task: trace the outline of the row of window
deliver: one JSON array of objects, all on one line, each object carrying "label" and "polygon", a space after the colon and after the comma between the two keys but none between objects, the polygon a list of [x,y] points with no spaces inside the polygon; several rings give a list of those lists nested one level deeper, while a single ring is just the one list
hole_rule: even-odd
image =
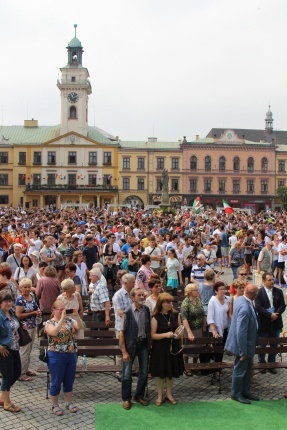
[{"label": "row of window", "polygon": [[[48,151],[47,158],[47,164],[53,165],[57,165],[56,151]],[[156,170],[162,170],[169,166],[165,166],[165,157],[156,157]],[[39,165],[42,164],[42,153],[39,151],[33,151],[33,164]],[[77,151],[69,151],[67,163],[70,164],[77,164]],[[194,155],[190,157],[190,171],[197,171],[198,167],[198,158]],[[212,159],[210,156],[206,156],[204,160],[204,170],[209,173],[212,169]],[[225,157],[221,156],[218,161],[218,170],[222,172],[226,170],[226,165],[227,161]],[[96,165],[98,160],[96,151],[90,151],[88,160],[89,164]],[[145,170],[145,157],[137,157],[137,170]],[[179,170],[179,157],[171,157],[171,170]],[[247,160],[247,171],[253,173],[255,162],[253,157],[249,157]],[[241,165],[240,158],[236,156],[233,160],[233,171],[240,171]],[[103,164],[112,164],[112,156],[111,152],[104,152]],[[268,172],[268,159],[264,156],[261,160],[261,172]],[[286,160],[278,160],[278,172],[286,173]],[[0,164],[8,164],[8,152],[0,152]],[[26,152],[19,152],[19,164],[26,165]],[[123,169],[130,169],[130,157],[123,157]]]},{"label": "row of window", "polygon": [[[232,193],[241,193],[241,181],[235,178],[232,182]],[[254,193],[255,189],[255,185],[254,180],[246,180],[246,190],[243,191],[249,193]],[[227,180],[218,180],[218,192],[226,193],[227,189]],[[203,192],[212,192],[212,179],[204,179],[204,187]],[[190,179],[190,192],[198,192],[198,179]],[[261,189],[261,193],[268,193],[268,180],[260,180]]]},{"label": "row of window", "polygon": [[[56,151],[48,151],[47,158],[47,165],[57,165]],[[68,157],[67,164],[77,164],[77,151],[68,151]],[[40,165],[42,164],[42,153],[39,151],[33,151],[33,164]],[[112,156],[111,152],[103,152],[103,164],[112,164]],[[96,165],[97,163],[97,152],[92,151],[88,153],[89,155],[89,164]],[[26,165],[26,152],[19,152],[19,164]],[[8,152],[7,154],[7,164],[8,162]]]},{"label": "row of window", "polygon": [[[156,169],[159,170],[163,170],[165,167],[165,161],[164,157],[157,157],[156,160]],[[171,164],[170,166],[171,170],[179,170],[179,158],[177,157],[175,158],[171,158]],[[138,157],[137,160],[137,169],[140,170],[144,170],[145,168],[145,158],[143,157]],[[131,161],[130,157],[123,157],[123,170],[125,169],[129,169],[131,168],[130,161]]]},{"label": "row of window", "polygon": [[[225,156],[221,156],[218,161],[218,170],[222,172],[226,171],[226,167],[227,161]],[[211,172],[212,168],[212,159],[210,156],[206,156],[204,160],[204,168],[205,172]],[[190,156],[190,171],[197,171],[198,167],[198,160],[196,156]],[[233,158],[233,171],[240,171],[241,167],[241,159],[237,156]],[[253,157],[249,157],[247,160],[247,172],[254,172],[254,166],[255,162]],[[268,172],[268,160],[265,156],[261,160],[261,172]]]},{"label": "row of window", "polygon": [[[25,174],[18,174],[18,185],[26,185],[27,182],[36,185],[41,185],[44,179],[46,185],[56,185],[56,180],[58,185],[64,184],[73,185],[77,185],[77,181],[85,180],[85,176],[81,175],[74,174],[60,175],[52,173],[48,173],[45,178],[40,174],[31,175],[31,178],[27,178]],[[88,174],[88,185],[111,185],[112,175],[103,175],[103,177],[97,179],[97,174]],[[8,174],[0,174],[0,186],[8,186]]]}]

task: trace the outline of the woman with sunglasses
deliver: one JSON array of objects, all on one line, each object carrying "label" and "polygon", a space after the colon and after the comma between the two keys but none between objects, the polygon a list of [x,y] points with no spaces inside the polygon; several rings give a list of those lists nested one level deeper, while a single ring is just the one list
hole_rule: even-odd
[{"label": "woman with sunglasses", "polygon": [[145,305],[149,307],[152,316],[153,311],[154,311],[159,294],[163,291],[161,282],[160,278],[150,278],[149,283],[148,281],[148,286],[151,292],[151,293],[150,297],[149,295],[145,302]]},{"label": "woman with sunglasses", "polygon": [[51,319],[46,322],[45,331],[48,337],[48,349],[47,353],[48,361],[48,367],[51,377],[50,396],[52,404],[52,410],[54,414],[58,416],[63,415],[63,411],[60,407],[58,401],[58,397],[60,393],[62,384],[66,403],[64,407],[72,413],[78,412],[78,407],[73,404],[72,399],[73,384],[75,379],[77,358],[77,344],[75,338],[75,334],[78,330],[78,326],[75,320],[66,315],[65,303],[58,299],[52,304],[52,310]]},{"label": "woman with sunglasses", "polygon": [[245,286],[248,282],[246,278],[247,276],[247,272],[245,267],[244,265],[239,267],[238,268],[236,273],[236,277],[230,285],[230,286],[229,290],[231,299],[236,293],[236,291],[234,287],[234,281],[237,279],[241,279],[242,281],[243,279]]}]

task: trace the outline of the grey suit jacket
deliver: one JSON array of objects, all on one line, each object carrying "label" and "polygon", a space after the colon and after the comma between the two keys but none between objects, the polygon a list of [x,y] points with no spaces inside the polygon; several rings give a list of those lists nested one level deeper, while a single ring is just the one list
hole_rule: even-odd
[{"label": "grey suit jacket", "polygon": [[258,327],[256,315],[251,303],[243,296],[241,296],[235,301],[231,325],[229,331],[227,339],[225,346],[225,350],[230,352],[236,356],[242,356],[253,357],[255,353],[255,349],[256,345]]}]

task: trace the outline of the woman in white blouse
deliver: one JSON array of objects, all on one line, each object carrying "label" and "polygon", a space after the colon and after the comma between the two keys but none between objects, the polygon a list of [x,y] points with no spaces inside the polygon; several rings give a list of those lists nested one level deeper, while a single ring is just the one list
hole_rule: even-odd
[{"label": "woman in white blouse", "polygon": [[[222,344],[225,345],[232,313],[232,308],[229,297],[225,296],[225,285],[222,281],[218,281],[213,285],[213,289],[215,296],[211,297],[208,306],[207,319],[207,323],[209,326],[209,331],[214,338],[222,338]],[[221,362],[223,357],[223,353],[214,354],[214,362]]]}]

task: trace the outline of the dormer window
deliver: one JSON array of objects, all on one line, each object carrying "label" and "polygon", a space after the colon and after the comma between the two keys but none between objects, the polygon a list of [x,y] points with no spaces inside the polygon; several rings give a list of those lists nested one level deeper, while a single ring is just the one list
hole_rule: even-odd
[{"label": "dormer window", "polygon": [[71,77],[71,82],[76,82],[76,77],[74,76]]}]

